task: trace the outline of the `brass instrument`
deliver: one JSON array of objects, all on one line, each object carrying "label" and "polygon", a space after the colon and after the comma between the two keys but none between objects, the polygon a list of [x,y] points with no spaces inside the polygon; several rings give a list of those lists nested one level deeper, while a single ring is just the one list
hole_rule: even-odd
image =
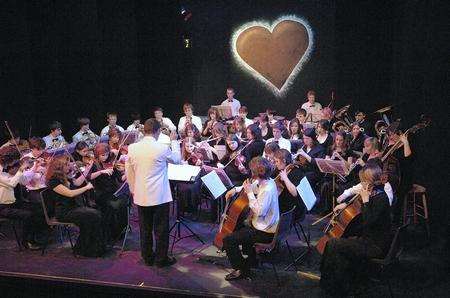
[{"label": "brass instrument", "polygon": [[348,111],[350,107],[350,105],[346,105],[338,110],[334,113],[334,117],[339,120],[344,122],[345,123],[350,127],[351,125],[354,121],[348,113]]},{"label": "brass instrument", "polygon": [[338,132],[342,132],[349,133],[350,131],[350,126],[344,121],[339,120],[335,122],[334,122],[332,126],[332,130],[337,133]]},{"label": "brass instrument", "polygon": [[380,151],[384,151],[387,144],[387,130],[388,124],[383,120],[379,120],[375,123],[374,127],[379,143],[381,147]]}]

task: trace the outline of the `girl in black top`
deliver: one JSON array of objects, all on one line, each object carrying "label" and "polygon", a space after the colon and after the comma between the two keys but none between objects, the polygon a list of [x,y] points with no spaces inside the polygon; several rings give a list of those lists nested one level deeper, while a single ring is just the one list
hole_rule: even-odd
[{"label": "girl in black top", "polygon": [[[347,295],[351,287],[364,279],[364,273],[368,271],[367,265],[367,261],[372,258],[383,258],[388,251],[391,240],[391,221],[390,216],[389,201],[380,179],[382,172],[381,168],[374,164],[368,164],[359,172],[359,176],[364,189],[359,193],[362,201],[361,216],[361,223],[355,237],[346,238],[332,239],[326,244],[321,264],[321,273],[320,286],[330,294],[342,297]],[[346,202],[335,207],[335,212],[347,207]]]},{"label": "girl in black top", "polygon": [[127,211],[126,207],[129,199],[126,193],[116,198],[114,194],[124,182],[122,180],[122,173],[117,170],[112,163],[113,163],[115,156],[111,151],[109,145],[105,143],[98,143],[94,149],[95,162],[93,164],[89,178],[95,187],[95,200],[97,207],[104,214],[104,220],[107,225],[108,239],[110,241],[117,240],[124,230],[127,224]]},{"label": "girl in black top", "polygon": [[[226,140],[226,153],[217,165],[219,168],[223,168],[225,172],[228,176],[234,185],[241,185],[247,177],[248,172],[245,168],[240,166],[240,162],[236,160],[238,154],[242,146],[238,137],[234,134],[228,136]],[[227,166],[224,168],[225,164]],[[229,161],[233,159],[233,161]]]},{"label": "girl in black top", "polygon": [[330,133],[329,130],[328,120],[322,120],[320,121],[319,121],[316,128],[317,136],[317,140],[320,145],[326,149],[324,150],[329,150],[329,149],[333,143],[333,138]]},{"label": "girl in black top", "polygon": [[272,128],[270,125],[269,120],[267,114],[265,114],[265,113],[260,116],[259,125],[261,132],[262,139],[267,140],[274,137],[273,136]]},{"label": "girl in black top", "polygon": [[351,134],[350,149],[353,151],[360,152],[360,154],[363,150],[364,144],[364,140],[366,137],[361,128],[357,122],[356,122],[352,124],[351,129]]},{"label": "girl in black top", "polygon": [[261,130],[257,124],[252,124],[247,127],[247,137],[250,144],[248,143],[245,144],[245,149],[243,149],[242,154],[245,160],[243,160],[244,165],[248,170],[248,164],[253,157],[262,156],[264,150],[265,144],[261,134]]},{"label": "girl in black top", "polygon": [[55,205],[54,213],[57,219],[62,222],[71,222],[76,224],[79,228],[79,236],[74,247],[74,254],[90,257],[95,257],[102,256],[106,249],[106,245],[103,220],[101,212],[95,209],[86,207],[79,207],[76,202],[75,198],[88,190],[93,189],[93,185],[90,183],[83,187],[72,189],[67,176],[70,170],[68,157],[54,158],[49,164],[46,175],[46,181],[47,185],[50,190],[50,197]]}]

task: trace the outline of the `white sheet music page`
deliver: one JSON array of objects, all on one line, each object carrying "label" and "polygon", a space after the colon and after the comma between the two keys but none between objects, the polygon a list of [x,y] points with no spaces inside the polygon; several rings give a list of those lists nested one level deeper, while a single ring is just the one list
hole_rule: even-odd
[{"label": "white sheet music page", "polygon": [[183,181],[187,182],[192,181],[193,177],[197,177],[201,169],[201,167],[184,164],[173,164],[169,163],[168,166],[168,176],[169,180],[179,181]]},{"label": "white sheet music page", "polygon": [[211,171],[206,175],[204,175],[201,179],[205,185],[214,197],[216,199],[225,193],[227,189],[220,179],[218,175],[215,171]]},{"label": "white sheet music page", "polygon": [[310,211],[316,203],[317,199],[315,195],[307,178],[303,177],[299,184],[296,188],[308,211]]}]

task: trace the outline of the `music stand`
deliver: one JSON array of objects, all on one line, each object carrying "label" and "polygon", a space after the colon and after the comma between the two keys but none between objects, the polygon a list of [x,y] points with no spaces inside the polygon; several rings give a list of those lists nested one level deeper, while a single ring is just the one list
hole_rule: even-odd
[{"label": "music stand", "polygon": [[132,230],[130,222],[131,204],[131,195],[128,182],[124,182],[119,188],[113,195],[115,199],[120,199],[118,198],[122,195],[126,195],[128,200],[127,205],[127,224],[125,228],[123,229],[122,234],[125,230],[125,233],[121,248],[121,253],[123,253],[128,236],[129,233],[132,233]]},{"label": "music stand", "polygon": [[[211,166],[204,165],[202,168],[206,174],[201,178],[203,182],[211,196],[218,200],[218,211],[217,209],[218,214],[217,218],[220,219],[220,216],[223,211],[223,194],[234,186],[232,182],[224,170],[220,168],[211,167]],[[219,195],[217,195],[216,190],[216,185],[218,185],[218,188],[225,188],[225,191]],[[210,172],[214,172],[216,176],[220,179],[220,186],[218,180],[214,178],[206,177],[212,173]]]},{"label": "music stand", "polygon": [[225,119],[229,119],[233,118],[232,110],[231,106],[227,105],[212,105],[211,108],[216,108],[218,111],[221,118],[227,120]]},{"label": "music stand", "polygon": [[[187,224],[182,216],[181,217],[180,209],[177,205],[176,212],[176,219],[172,226],[170,227],[169,232],[169,236],[173,237],[173,241],[171,247],[171,253],[172,255],[174,245],[183,239],[191,237],[196,237],[202,244],[206,244]],[[168,166],[168,177],[170,181],[181,182],[194,182],[200,172],[201,168],[197,166],[185,165],[177,165],[169,163]],[[189,234],[184,236],[181,235],[181,228],[183,227],[188,230]],[[176,200],[178,205],[179,200],[178,193],[178,189],[175,184],[174,192],[177,199]],[[176,229],[173,235],[170,233],[175,229]]]},{"label": "music stand", "polygon": [[322,173],[328,173],[333,175],[332,186],[333,199],[332,202],[333,210],[335,206],[335,190],[336,176],[346,177],[349,173],[349,170],[346,162],[345,161],[337,160],[323,159],[317,158],[315,160],[317,165],[319,169]]}]

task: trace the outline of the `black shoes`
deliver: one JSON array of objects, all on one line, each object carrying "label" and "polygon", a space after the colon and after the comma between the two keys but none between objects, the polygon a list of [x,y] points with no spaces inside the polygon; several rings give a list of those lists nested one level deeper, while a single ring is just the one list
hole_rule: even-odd
[{"label": "black shoes", "polygon": [[174,265],[177,261],[174,257],[168,257],[165,260],[161,261],[155,262],[155,265],[160,268],[167,267]]},{"label": "black shoes", "polygon": [[225,280],[230,281],[242,279],[249,277],[249,274],[244,272],[240,270],[233,270],[233,271],[225,276]]},{"label": "black shoes", "polygon": [[24,241],[23,240],[22,245],[25,249],[34,250],[40,250],[41,248],[42,247],[32,242],[28,241]]}]

